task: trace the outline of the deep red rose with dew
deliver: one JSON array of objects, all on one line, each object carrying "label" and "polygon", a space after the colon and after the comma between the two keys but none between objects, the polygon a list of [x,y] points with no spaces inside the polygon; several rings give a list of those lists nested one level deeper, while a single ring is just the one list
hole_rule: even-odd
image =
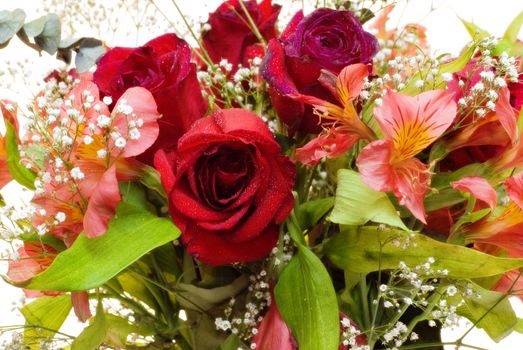
[{"label": "deep red rose with dew", "polygon": [[269,40],[277,36],[277,32],[275,24],[281,9],[281,5],[273,5],[271,0],[264,0],[258,4],[256,0],[243,1],[243,7],[238,0],[230,0],[222,3],[214,12],[209,15],[209,20],[210,30],[204,33],[202,38],[203,44],[213,62],[217,63],[222,59],[226,59],[235,67],[239,64],[246,66],[248,65],[248,60],[257,56],[262,57],[264,53],[263,48],[250,26],[250,22],[248,17],[245,13],[244,6],[258,30],[265,40]]},{"label": "deep red rose with dew", "polygon": [[262,75],[269,84],[272,103],[280,118],[289,125],[292,131],[300,130],[309,133],[316,133],[321,130],[318,117],[313,114],[312,108],[289,98],[288,96],[301,94],[315,97],[332,102],[336,101],[330,93],[318,80],[323,68],[337,74],[346,66],[357,63],[369,64],[377,51],[378,46],[376,38],[364,30],[356,17],[349,11],[340,11],[324,8],[316,10],[309,15],[304,17],[301,11],[296,14],[279,38],[269,41],[267,54],[262,65]]},{"label": "deep red rose with dew", "polygon": [[97,69],[94,73],[93,80],[99,88],[102,96],[110,96],[114,102],[128,89],[132,87],[142,87],[148,89],[153,95],[162,117],[159,121],[160,133],[156,143],[138,158],[151,164],[156,149],[174,147],[180,136],[189,129],[193,122],[203,116],[207,108],[207,104],[202,96],[196,75],[196,67],[191,62],[191,50],[188,44],[174,34],[165,34],[150,41],[141,47],[134,48],[116,47],[109,51],[100,59]]},{"label": "deep red rose with dew", "polygon": [[170,210],[174,222],[182,232],[182,239],[189,253],[208,265],[222,265],[230,263],[254,261],[268,255],[277,241],[279,234],[279,224],[286,218],[293,206],[292,188],[294,183],[295,167],[289,159],[281,154],[281,150],[273,135],[260,117],[248,111],[239,109],[217,110],[212,116],[196,121],[188,132],[179,140],[176,151],[170,152],[161,150],[156,154],[154,165],[161,175],[162,182],[168,193]]}]

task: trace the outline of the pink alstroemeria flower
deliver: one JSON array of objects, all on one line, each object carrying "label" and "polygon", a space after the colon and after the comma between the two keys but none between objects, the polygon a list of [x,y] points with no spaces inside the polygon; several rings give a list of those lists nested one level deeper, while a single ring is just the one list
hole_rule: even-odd
[{"label": "pink alstroemeria flower", "polygon": [[497,205],[497,193],[487,180],[483,178],[475,176],[466,176],[457,181],[451,182],[451,186],[455,189],[464,192],[470,193],[476,198],[486,203],[493,211]]},{"label": "pink alstroemeria flower", "polygon": [[398,199],[400,204],[406,206],[416,218],[426,224],[424,198],[429,189],[430,177],[429,166],[414,157],[431,144],[447,130],[455,118],[457,107],[450,94],[442,90],[428,91],[413,97],[400,94],[389,90],[385,96],[382,105],[374,109],[375,117],[382,129],[385,139],[372,142],[362,150],[357,160],[357,165],[364,182],[376,191],[387,192],[393,192]]},{"label": "pink alstroemeria flower", "polygon": [[322,124],[330,127],[307,144],[296,150],[296,159],[305,164],[315,164],[325,157],[336,157],[341,155],[351,148],[355,142],[361,139],[373,140],[375,136],[373,131],[360,119],[353,103],[360,93],[366,78],[369,74],[368,66],[360,63],[346,66],[337,77],[330,72],[323,70],[319,82],[338,99],[339,105],[315,97],[300,94],[291,96],[293,99],[314,106],[315,113],[323,119],[331,122]]}]

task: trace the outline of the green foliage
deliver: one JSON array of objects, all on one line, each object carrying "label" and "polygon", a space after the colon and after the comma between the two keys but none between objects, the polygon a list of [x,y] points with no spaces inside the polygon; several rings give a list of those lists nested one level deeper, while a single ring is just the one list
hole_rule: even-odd
[{"label": "green foliage", "polygon": [[481,28],[475,24],[471,22],[469,22],[461,18],[459,18],[460,20],[463,24],[471,37],[474,41],[476,41],[489,37],[490,35],[487,31]]},{"label": "green foliage", "polygon": [[26,15],[24,11],[20,9],[16,9],[11,11],[4,10],[0,12],[0,48],[4,47],[8,44],[10,40],[22,27],[24,23]]},{"label": "green foliage", "polygon": [[474,293],[471,297],[464,298],[465,302],[464,306],[458,308],[457,313],[467,318],[478,327],[483,329],[494,341],[499,342],[513,331],[518,322],[514,311],[506,295],[502,293],[485,289],[476,284],[472,284]]},{"label": "green foliage", "polygon": [[59,17],[55,14],[48,14],[31,21],[24,24],[26,16],[25,12],[19,8],[13,11],[0,11],[0,48],[6,47],[12,37],[16,34],[20,40],[30,47],[40,52],[44,51],[52,55],[56,54],[57,58],[69,64],[72,58],[72,52],[76,52],[75,65],[78,72],[86,72],[91,68],[106,51],[102,41],[91,37],[73,38],[61,39],[61,23]]},{"label": "green foliage", "polygon": [[119,204],[115,217],[110,221],[108,231],[101,237],[90,239],[82,233],[70,248],[58,255],[52,265],[46,270],[24,284],[24,288],[40,290],[73,291],[87,290],[102,285],[148,252],[179,237],[180,232],[173,224],[170,219],[160,218],[143,208],[143,204],[137,198],[141,197],[124,196],[123,202]]},{"label": "green foliage", "polygon": [[33,37],[34,45],[40,49],[45,51],[51,55],[56,53],[60,43],[61,33],[61,25],[59,17],[55,14],[48,14],[25,24],[24,25],[18,35],[22,41],[32,47],[32,42],[28,39]]},{"label": "green foliage", "polygon": [[8,120],[5,120],[6,132],[6,151],[7,155],[6,162],[9,172],[13,178],[15,180],[20,184],[28,188],[28,189],[35,190],[34,183],[36,175],[26,168],[23,165],[20,160],[20,155],[18,147],[18,136],[14,127]]},{"label": "green foliage", "polygon": [[217,350],[236,350],[240,348],[247,348],[247,347],[241,340],[237,335],[231,334],[219,347]]},{"label": "green foliage", "polygon": [[[301,231],[295,222],[288,227],[298,249],[297,253],[283,271],[274,290],[277,306],[285,322],[290,328],[299,345],[301,350],[337,350],[339,343],[339,311],[335,291],[329,274],[322,262],[309,248],[304,245],[301,239]],[[291,222],[294,215],[291,213]]]},{"label": "green foliage", "polygon": [[[431,256],[435,259],[433,270],[448,270],[448,276],[455,278],[477,278],[497,275],[523,266],[523,259],[500,258],[461,246],[436,241],[422,234],[392,229],[381,230],[377,227],[356,227],[340,233],[324,243],[324,252],[335,265],[342,269],[356,273],[367,273],[380,270],[395,269],[401,260],[409,266],[414,266],[422,264]],[[402,245],[410,240],[408,248],[404,249]]]},{"label": "green foliage", "polygon": [[61,295],[56,297],[48,296],[43,296],[24,306],[20,311],[25,318],[27,327],[24,332],[24,344],[32,349],[40,349],[38,340],[53,337],[56,331],[58,331],[69,314],[72,307],[70,295]]},{"label": "green foliage", "polygon": [[336,194],[334,208],[330,218],[332,222],[345,225],[363,225],[370,221],[378,223],[382,223],[401,228],[407,229],[398,215],[397,211],[385,193],[375,191],[367,186],[361,179],[360,174],[352,170],[343,169],[338,172],[338,186]]},{"label": "green foliage", "polygon": [[306,202],[302,204],[297,208],[296,212],[296,216],[298,220],[299,226],[305,229],[309,229],[315,226],[332,208],[334,204],[334,197],[328,197]]},{"label": "green foliage", "polygon": [[71,350],[93,350],[97,349],[104,341],[106,337],[107,331],[107,326],[106,319],[101,301],[99,301],[96,315],[92,320],[89,326],[85,328],[82,332],[74,341],[71,345]]}]

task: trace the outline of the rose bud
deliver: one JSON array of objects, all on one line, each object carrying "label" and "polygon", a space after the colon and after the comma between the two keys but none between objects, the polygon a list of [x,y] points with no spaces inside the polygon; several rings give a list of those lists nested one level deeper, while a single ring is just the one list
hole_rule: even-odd
[{"label": "rose bud", "polygon": [[159,121],[160,133],[158,138],[152,147],[138,158],[144,162],[151,163],[155,152],[158,148],[174,147],[179,137],[188,130],[193,122],[203,116],[207,109],[207,102],[203,99],[196,75],[196,67],[191,62],[191,50],[188,44],[174,34],[165,34],[150,41],[141,47],[134,48],[116,47],[107,52],[100,60],[94,73],[93,80],[99,88],[102,96],[109,96],[114,103],[130,87],[142,87],[147,89],[152,93],[162,117]]},{"label": "rose bud", "polygon": [[349,11],[343,11],[321,8],[304,17],[301,11],[296,14],[282,34],[279,39],[274,39],[269,42],[267,54],[262,65],[262,75],[269,84],[272,103],[279,116],[290,128],[291,132],[298,130],[309,133],[318,133],[321,129],[318,117],[313,112],[312,108],[287,96],[300,94],[312,96],[335,103],[335,99],[330,93],[318,80],[323,68],[337,74],[346,66],[357,63],[369,64],[376,53],[378,46],[376,38],[364,30],[356,17]]},{"label": "rose bud", "polygon": [[209,15],[209,20],[210,30],[204,33],[202,39],[203,44],[213,62],[218,63],[224,58],[235,67],[239,64],[248,65],[248,60],[257,56],[263,57],[263,48],[260,44],[258,39],[250,26],[250,21],[245,13],[244,6],[262,37],[267,41],[277,36],[277,31],[275,25],[278,16],[281,9],[281,5],[271,5],[272,0],[264,0],[259,4],[254,0],[244,1],[242,7],[238,0],[229,0],[221,4],[214,12]]}]

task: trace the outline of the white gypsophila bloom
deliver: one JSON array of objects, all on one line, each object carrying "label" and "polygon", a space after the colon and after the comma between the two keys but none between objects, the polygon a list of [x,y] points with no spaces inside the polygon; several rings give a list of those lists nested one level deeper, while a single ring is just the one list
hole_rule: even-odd
[{"label": "white gypsophila bloom", "polygon": [[56,221],[60,223],[64,222],[66,218],[66,217],[65,213],[61,212],[58,212],[55,216]]},{"label": "white gypsophila bloom", "polygon": [[126,145],[126,140],[122,137],[118,137],[115,141],[115,146],[119,148],[124,148]]},{"label": "white gypsophila bloom", "polygon": [[104,96],[102,100],[104,104],[109,105],[113,104],[111,103],[113,102],[111,97],[109,96]]},{"label": "white gypsophila bloom", "polygon": [[87,135],[85,136],[84,136],[83,140],[86,145],[87,145],[91,144],[94,140],[91,136]]},{"label": "white gypsophila bloom", "polygon": [[132,128],[129,132],[129,136],[131,140],[137,140],[139,139],[141,135],[139,130],[136,128]]},{"label": "white gypsophila bloom", "polygon": [[71,177],[76,180],[81,180],[85,178],[85,174],[83,173],[79,167],[74,167],[70,172]]},{"label": "white gypsophila bloom", "polygon": [[97,119],[97,123],[98,127],[102,128],[106,128],[110,126],[111,122],[111,118],[105,115],[99,115]]},{"label": "white gypsophila bloom", "polygon": [[97,152],[97,157],[100,158],[105,158],[107,154],[107,153],[106,149],[99,149]]}]

